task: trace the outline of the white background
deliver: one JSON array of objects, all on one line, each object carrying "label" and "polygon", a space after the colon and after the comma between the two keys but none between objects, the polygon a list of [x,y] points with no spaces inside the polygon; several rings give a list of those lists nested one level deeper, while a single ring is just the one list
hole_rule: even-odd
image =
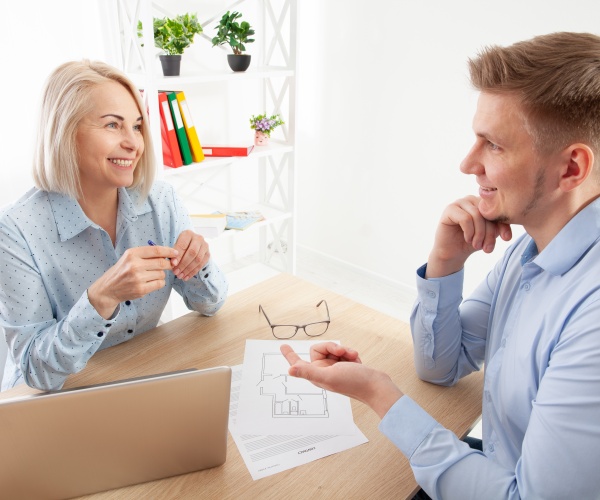
[{"label": "white background", "polygon": [[[485,0],[428,0],[420,2],[401,0],[299,0],[297,157],[298,185],[298,243],[302,247],[406,288],[414,287],[414,270],[425,261],[433,240],[434,229],[443,207],[458,197],[477,192],[475,182],[457,170],[472,142],[471,121],[477,96],[469,88],[466,60],[487,44],[507,44],[539,34],[555,31],[585,31],[600,33],[600,3],[595,0],[505,0],[501,2]],[[2,100],[0,134],[0,207],[14,200],[31,185],[32,144],[40,91],[47,74],[62,61],[82,58],[103,59],[106,55],[96,2],[75,0],[28,0],[1,2],[0,11],[3,22],[0,37],[3,56],[0,84]],[[498,256],[473,257],[467,266],[466,292],[476,285]],[[199,2],[169,2],[177,7],[198,9]],[[235,9],[244,12],[244,3]]]}]

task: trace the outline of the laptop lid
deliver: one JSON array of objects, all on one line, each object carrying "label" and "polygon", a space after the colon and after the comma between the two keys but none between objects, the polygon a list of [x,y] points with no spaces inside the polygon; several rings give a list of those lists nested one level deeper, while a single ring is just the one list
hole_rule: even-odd
[{"label": "laptop lid", "polygon": [[2,498],[69,498],[222,465],[226,459],[231,370],[228,366],[208,369],[170,373],[63,391],[44,393],[19,399],[0,402],[0,489]]}]

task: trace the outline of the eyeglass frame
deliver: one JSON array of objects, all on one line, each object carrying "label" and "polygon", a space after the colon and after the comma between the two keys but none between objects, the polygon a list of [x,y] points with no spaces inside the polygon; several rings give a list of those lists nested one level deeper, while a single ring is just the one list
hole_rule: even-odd
[{"label": "eyeglass frame", "polygon": [[[287,324],[277,324],[273,325],[267,315],[263,307],[259,303],[259,312],[262,312],[271,328],[274,337],[279,340],[285,340],[293,338],[297,333],[299,329],[303,329],[306,335],[311,338],[318,337],[326,333],[331,322],[329,310],[328,305],[325,299],[323,299],[315,306],[318,307],[323,303],[325,303],[327,314],[327,320],[320,321],[308,323],[303,325]],[[289,337],[281,338],[276,336],[274,328],[277,327],[283,327],[283,326],[296,328],[294,334]],[[326,323],[326,327],[324,331],[317,335],[309,335],[306,330],[306,327],[312,325],[319,324]]]}]

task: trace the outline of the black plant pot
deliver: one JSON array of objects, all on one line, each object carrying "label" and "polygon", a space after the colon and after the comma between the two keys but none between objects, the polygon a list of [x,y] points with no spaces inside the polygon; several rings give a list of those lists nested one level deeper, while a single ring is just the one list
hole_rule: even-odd
[{"label": "black plant pot", "polygon": [[181,55],[159,55],[163,71],[163,76],[180,76]]},{"label": "black plant pot", "polygon": [[250,64],[251,60],[251,55],[243,54],[238,55],[234,54],[228,54],[227,57],[228,63],[231,69],[235,72],[241,72],[246,71]]}]

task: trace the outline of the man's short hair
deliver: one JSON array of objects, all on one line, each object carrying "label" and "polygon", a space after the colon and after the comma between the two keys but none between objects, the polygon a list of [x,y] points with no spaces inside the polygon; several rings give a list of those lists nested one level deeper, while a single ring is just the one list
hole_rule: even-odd
[{"label": "man's short hair", "polygon": [[587,144],[594,152],[597,160],[600,156],[600,37],[587,33],[558,32],[540,36],[505,47],[495,46],[486,47],[473,59],[468,60],[472,85],[479,91],[500,94],[505,93],[515,95],[521,104],[529,132],[538,151],[542,153],[556,152],[576,142]]},{"label": "man's short hair", "polygon": [[145,147],[134,172],[134,179],[131,187],[139,189],[142,200],[146,198],[153,183],[155,172],[155,158],[147,116],[140,92],[124,73],[105,63],[97,61],[83,60],[64,63],[54,70],[47,79],[42,96],[38,133],[34,153],[33,175],[35,184],[41,190],[58,192],[77,199],[82,195],[81,191],[76,136],[79,125],[84,116],[92,110],[91,92],[100,84],[113,81],[125,87],[134,99],[142,117],[142,135]]}]

